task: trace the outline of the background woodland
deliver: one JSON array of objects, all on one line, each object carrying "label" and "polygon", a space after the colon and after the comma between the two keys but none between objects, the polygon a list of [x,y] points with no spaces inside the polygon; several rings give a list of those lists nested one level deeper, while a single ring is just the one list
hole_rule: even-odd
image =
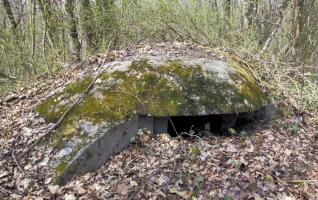
[{"label": "background woodland", "polygon": [[0,93],[6,93],[11,90],[12,86],[36,79],[39,75],[53,76],[59,69],[66,67],[71,63],[80,61],[94,54],[105,52],[111,40],[113,49],[117,49],[134,44],[171,41],[183,41],[196,43],[227,50],[253,63],[258,67],[253,67],[262,81],[271,82],[267,87],[272,88],[275,98],[289,98],[290,103],[296,108],[311,109],[318,106],[317,72],[318,52],[318,1],[313,0],[185,0],[31,0],[0,0]]}]

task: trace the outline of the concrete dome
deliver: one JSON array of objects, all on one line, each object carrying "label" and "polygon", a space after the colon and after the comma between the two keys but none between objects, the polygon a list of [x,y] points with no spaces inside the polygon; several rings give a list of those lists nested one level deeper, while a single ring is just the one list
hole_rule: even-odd
[{"label": "concrete dome", "polygon": [[[192,123],[190,116],[197,116],[201,117],[213,115],[223,116],[221,120],[212,117],[208,118],[196,118],[195,122],[201,126],[207,123],[212,127],[221,124],[218,128],[227,128],[235,125],[238,114],[254,113],[266,106],[266,97],[251,75],[239,64],[231,60],[187,55],[175,56],[165,56],[167,55],[156,55],[133,56],[124,60],[111,62],[102,67],[103,71],[99,74],[94,86],[78,105],[74,107],[53,136],[51,144],[56,151],[55,160],[52,164],[56,174],[56,183],[63,183],[78,174],[98,168],[114,153],[118,152],[129,145],[130,139],[136,135],[139,129],[147,128],[154,133],[169,132],[169,119],[180,121],[183,129],[187,122]],[[87,87],[93,79],[93,75],[70,84],[58,93],[37,106],[36,111],[48,122],[56,122],[73,102]],[[188,117],[186,119],[175,117]]]}]

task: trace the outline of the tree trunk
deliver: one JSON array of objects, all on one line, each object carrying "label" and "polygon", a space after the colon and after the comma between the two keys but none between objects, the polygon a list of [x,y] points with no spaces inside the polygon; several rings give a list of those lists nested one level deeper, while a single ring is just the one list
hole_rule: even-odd
[{"label": "tree trunk", "polygon": [[74,14],[75,8],[75,0],[66,0],[65,8],[67,16],[67,21],[68,33],[70,41],[70,51],[71,49],[72,58],[76,60],[80,60],[80,57],[81,45],[79,41],[77,26],[75,12]]},{"label": "tree trunk", "polygon": [[47,29],[47,33],[48,33],[47,37],[52,48],[57,41],[58,43],[57,26],[57,25],[54,18],[54,9],[51,1],[47,0],[38,0],[38,2],[41,14],[44,20],[45,25]]},{"label": "tree trunk", "polygon": [[30,0],[30,2],[32,10],[30,18],[30,28],[32,39],[32,44],[31,42],[32,48],[32,65],[33,73],[36,74],[37,72],[35,65],[35,58],[36,42],[36,31],[35,24],[36,8],[36,0]]},{"label": "tree trunk", "polygon": [[12,9],[12,8],[9,1],[7,0],[2,0],[5,11],[8,16],[8,17],[10,21],[12,30],[15,35],[16,35],[16,33],[18,25],[14,17],[14,15]]},{"label": "tree trunk", "polygon": [[306,46],[306,39],[303,33],[304,33],[305,28],[309,28],[310,27],[306,27],[306,21],[310,12],[310,10],[314,1],[296,0],[294,2],[294,15],[295,17],[293,29],[293,40],[291,50],[291,62],[298,62],[302,61],[301,49],[305,44]]},{"label": "tree trunk", "polygon": [[229,17],[231,16],[231,0],[224,0],[224,11],[226,16]]},{"label": "tree trunk", "polygon": [[84,43],[83,45],[85,52],[84,54],[88,54],[86,53],[93,50],[96,48],[95,40],[95,37],[93,23],[93,15],[90,1],[88,0],[80,0],[80,19],[82,27],[84,39]]},{"label": "tree trunk", "polygon": [[216,11],[218,9],[217,0],[210,0],[209,2],[214,11]]},{"label": "tree trunk", "polygon": [[[310,57],[312,52],[316,45],[315,42],[317,40],[312,38],[316,38],[317,32],[315,29],[317,22],[317,18],[315,4],[315,0],[294,0],[294,14],[295,18],[294,19],[292,29],[291,56],[291,62],[295,62],[296,64],[300,62],[304,62]],[[315,19],[316,17],[316,20],[312,20]]]},{"label": "tree trunk", "polygon": [[282,23],[284,15],[285,15],[285,11],[289,4],[291,0],[284,0],[281,4],[278,9],[279,11],[279,16],[275,24],[277,24],[276,26],[272,26],[272,29],[264,45],[260,51],[257,55],[257,57],[258,57],[264,53],[266,51],[270,44],[273,38],[277,32]]},{"label": "tree trunk", "polygon": [[244,28],[247,29],[251,28],[251,27],[253,24],[254,15],[255,17],[257,14],[258,4],[258,0],[249,0],[245,2],[244,3],[245,10],[244,17]]},{"label": "tree trunk", "polygon": [[294,3],[294,12],[295,18],[293,30],[293,43],[291,49],[291,60],[292,62],[296,62],[297,60],[297,51],[299,44],[300,33],[302,29],[301,18],[302,18],[301,7],[303,6],[304,0],[295,0]]}]

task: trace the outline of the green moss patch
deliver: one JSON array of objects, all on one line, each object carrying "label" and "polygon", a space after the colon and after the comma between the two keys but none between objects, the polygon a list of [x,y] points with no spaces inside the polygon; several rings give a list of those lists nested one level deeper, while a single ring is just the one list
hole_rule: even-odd
[{"label": "green moss patch", "polygon": [[[78,126],[78,121],[83,120],[94,124],[105,123],[118,123],[126,120],[137,114],[147,114],[155,116],[167,116],[200,115],[222,113],[228,113],[253,111],[260,107],[266,102],[264,95],[251,76],[242,68],[237,65],[229,73],[229,80],[220,79],[215,73],[204,71],[200,64],[184,66],[183,60],[171,60],[161,64],[155,65],[151,62],[145,59],[140,59],[132,62],[128,67],[128,71],[116,71],[109,73],[106,72],[99,75],[99,80],[87,96],[85,96],[82,102],[74,107],[57,130],[53,137],[52,143],[57,150],[61,150],[75,138],[81,141],[74,149],[71,154],[63,158],[56,168],[56,172],[59,173],[65,168],[67,162],[72,159],[83,146],[93,140],[95,136],[86,136],[82,134]],[[88,77],[70,84],[60,93],[48,99],[41,104],[37,106],[36,110],[48,122],[56,122],[77,97],[86,89],[92,80],[92,77]]]}]

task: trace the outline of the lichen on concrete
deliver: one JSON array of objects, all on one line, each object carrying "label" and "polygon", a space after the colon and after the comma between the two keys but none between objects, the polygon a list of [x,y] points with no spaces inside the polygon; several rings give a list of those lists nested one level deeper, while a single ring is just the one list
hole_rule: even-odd
[{"label": "lichen on concrete", "polygon": [[[52,143],[58,152],[70,147],[73,149],[71,153],[59,159],[55,166],[55,174],[61,174],[67,165],[81,149],[94,140],[98,136],[83,134],[80,122],[90,123],[97,126],[101,124],[115,124],[125,121],[135,115],[142,114],[157,116],[170,116],[203,115],[229,113],[236,113],[253,111],[263,106],[266,102],[265,96],[251,75],[244,70],[240,65],[232,61],[210,60],[206,58],[194,59],[181,57],[174,59],[170,59],[159,62],[143,58],[126,62],[127,66],[110,71],[106,70],[100,74],[93,88],[80,104],[75,105],[61,125],[53,135]],[[69,84],[64,91],[49,98],[36,107],[36,111],[48,122],[56,122],[77,97],[84,91],[93,79],[92,77],[87,77],[82,80]],[[75,141],[79,141],[71,145]]]}]

